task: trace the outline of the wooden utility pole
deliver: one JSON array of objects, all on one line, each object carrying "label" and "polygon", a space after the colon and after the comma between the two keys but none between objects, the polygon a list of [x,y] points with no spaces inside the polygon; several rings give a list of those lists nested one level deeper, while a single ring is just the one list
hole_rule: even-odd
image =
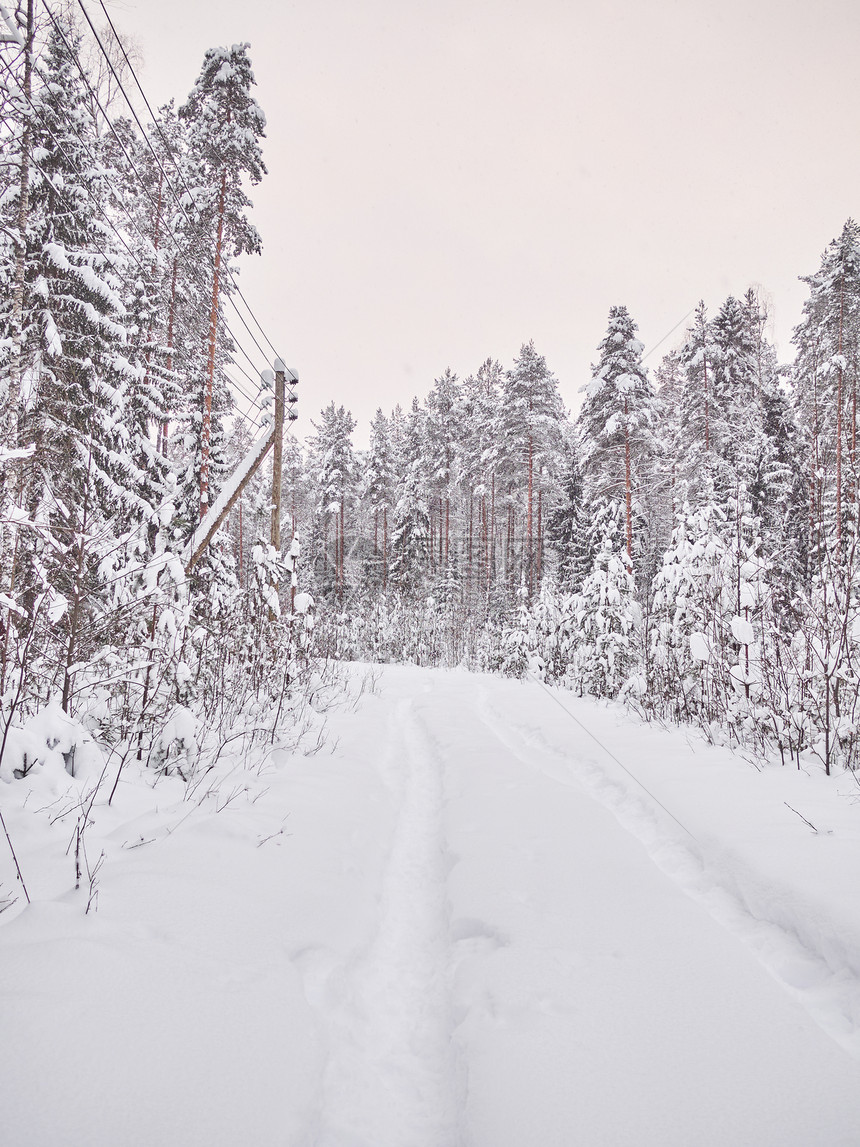
[{"label": "wooden utility pole", "polygon": [[283,435],[285,412],[285,378],[286,368],[281,359],[275,359],[275,399],[274,422],[273,465],[271,527],[271,545],[280,553],[281,539],[281,518],[283,447]]},{"label": "wooden utility pole", "polygon": [[[278,359],[275,363],[275,422],[253,445],[215,500],[211,503],[186,546],[185,559],[186,574],[190,572],[205,551],[220,525],[240,497],[247,484],[256,472],[270,449],[275,448],[272,506],[272,544],[280,549],[280,509],[281,501],[280,478],[283,448],[283,426],[285,419],[292,421],[298,417],[293,406],[298,401],[294,388],[299,378]],[[266,370],[262,375],[264,385],[271,385],[272,372]],[[289,375],[290,394],[285,394],[286,375]],[[285,410],[289,404],[289,414]]]}]

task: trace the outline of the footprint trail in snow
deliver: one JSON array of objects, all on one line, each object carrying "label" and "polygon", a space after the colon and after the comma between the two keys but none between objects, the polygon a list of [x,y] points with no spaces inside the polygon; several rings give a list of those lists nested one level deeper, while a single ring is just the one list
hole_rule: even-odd
[{"label": "footprint trail in snow", "polygon": [[399,787],[399,812],[384,878],[378,931],[369,948],[341,978],[339,1006],[332,1020],[333,1049],[324,1080],[323,1126],[318,1147],[454,1147],[461,1142],[458,1130],[458,1080],[451,1042],[452,1018],[449,991],[448,944],[448,912],[445,894],[446,863],[442,822],[442,780],[440,763],[430,748],[409,700],[399,701],[390,721],[383,768]]}]

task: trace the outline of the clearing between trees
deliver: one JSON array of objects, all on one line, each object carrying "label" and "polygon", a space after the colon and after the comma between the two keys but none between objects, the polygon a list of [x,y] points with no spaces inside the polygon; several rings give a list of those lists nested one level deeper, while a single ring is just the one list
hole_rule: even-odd
[{"label": "clearing between trees", "polygon": [[[688,1146],[854,1144],[860,1128],[856,1057],[860,1054],[860,907],[853,882],[860,845],[855,782],[789,769],[764,769],[682,732],[641,724],[620,709],[543,686],[457,671],[388,666],[351,668],[351,701],[327,712],[327,743],[317,752],[258,749],[252,762],[223,754],[193,801],[183,780],[128,763],[112,804],[96,793],[86,843],[90,859],[103,851],[98,915],[83,916],[87,887],[71,892],[73,860],[61,858],[91,780],[46,767],[8,788],[6,814],[26,867],[33,905],[9,908],[0,931],[0,1023],[8,1050],[1,1089],[7,1147],[207,1143],[340,1147]],[[6,856],[0,877],[8,887],[15,875]]]}]

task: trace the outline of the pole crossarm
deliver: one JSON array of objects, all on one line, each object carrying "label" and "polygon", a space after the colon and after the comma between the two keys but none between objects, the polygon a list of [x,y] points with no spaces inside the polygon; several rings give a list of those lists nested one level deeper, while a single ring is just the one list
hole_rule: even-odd
[{"label": "pole crossarm", "polygon": [[0,26],[0,43],[14,43],[22,49],[26,47],[25,41],[5,5],[0,4],[0,16],[5,27]]}]

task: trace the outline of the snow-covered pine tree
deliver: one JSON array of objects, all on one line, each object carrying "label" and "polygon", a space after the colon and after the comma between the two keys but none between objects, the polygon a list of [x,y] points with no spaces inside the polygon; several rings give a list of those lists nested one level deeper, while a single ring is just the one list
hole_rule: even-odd
[{"label": "snow-covered pine tree", "polygon": [[468,499],[466,534],[466,577],[468,586],[480,592],[481,608],[486,611],[495,575],[496,537],[496,474],[504,448],[503,436],[499,425],[503,369],[499,361],[487,358],[473,377],[466,378],[463,385],[462,462],[463,496]]},{"label": "snow-covered pine tree", "polygon": [[557,493],[557,483],[562,464],[561,451],[561,424],[565,414],[556,379],[531,341],[522,346],[511,370],[505,374],[502,389],[501,431],[505,444],[509,507],[513,508],[518,485],[525,502],[523,508],[523,571],[529,595],[533,594],[540,580],[545,516]]},{"label": "snow-covered pine tree", "polygon": [[425,402],[425,419],[426,471],[429,482],[428,493],[436,508],[436,523],[431,523],[432,563],[442,573],[448,568],[451,532],[451,501],[457,479],[460,409],[461,395],[458,377],[448,368],[435,381]]},{"label": "snow-covered pine tree", "polygon": [[187,123],[194,214],[199,248],[206,252],[212,268],[208,328],[203,371],[200,380],[199,470],[199,501],[201,517],[214,494],[212,459],[217,430],[212,424],[218,413],[218,390],[215,377],[219,362],[220,313],[222,295],[229,292],[228,261],[234,255],[261,252],[261,237],[245,216],[251,203],[243,187],[244,178],[257,185],[266,171],[259,142],[264,133],[265,115],[250,93],[255,82],[248,54],[249,43],[207,50],[199,77],[178,115]]},{"label": "snow-covered pine tree", "polygon": [[815,274],[801,277],[811,292],[804,304],[804,317],[792,336],[797,350],[793,371],[798,419],[808,439],[811,553],[820,572],[827,563],[829,552],[844,551],[842,535],[846,528],[846,507],[855,505],[858,488],[857,437],[857,391],[860,368],[860,227],[849,218],[838,237],[830,243]]},{"label": "snow-covered pine tree", "polygon": [[321,412],[320,423],[312,422],[315,434],[308,443],[311,470],[316,489],[315,542],[314,565],[317,594],[334,596],[342,604],[346,586],[346,505],[355,499],[357,474],[352,438],[356,423],[351,413],[342,406],[338,407],[332,402]]}]

